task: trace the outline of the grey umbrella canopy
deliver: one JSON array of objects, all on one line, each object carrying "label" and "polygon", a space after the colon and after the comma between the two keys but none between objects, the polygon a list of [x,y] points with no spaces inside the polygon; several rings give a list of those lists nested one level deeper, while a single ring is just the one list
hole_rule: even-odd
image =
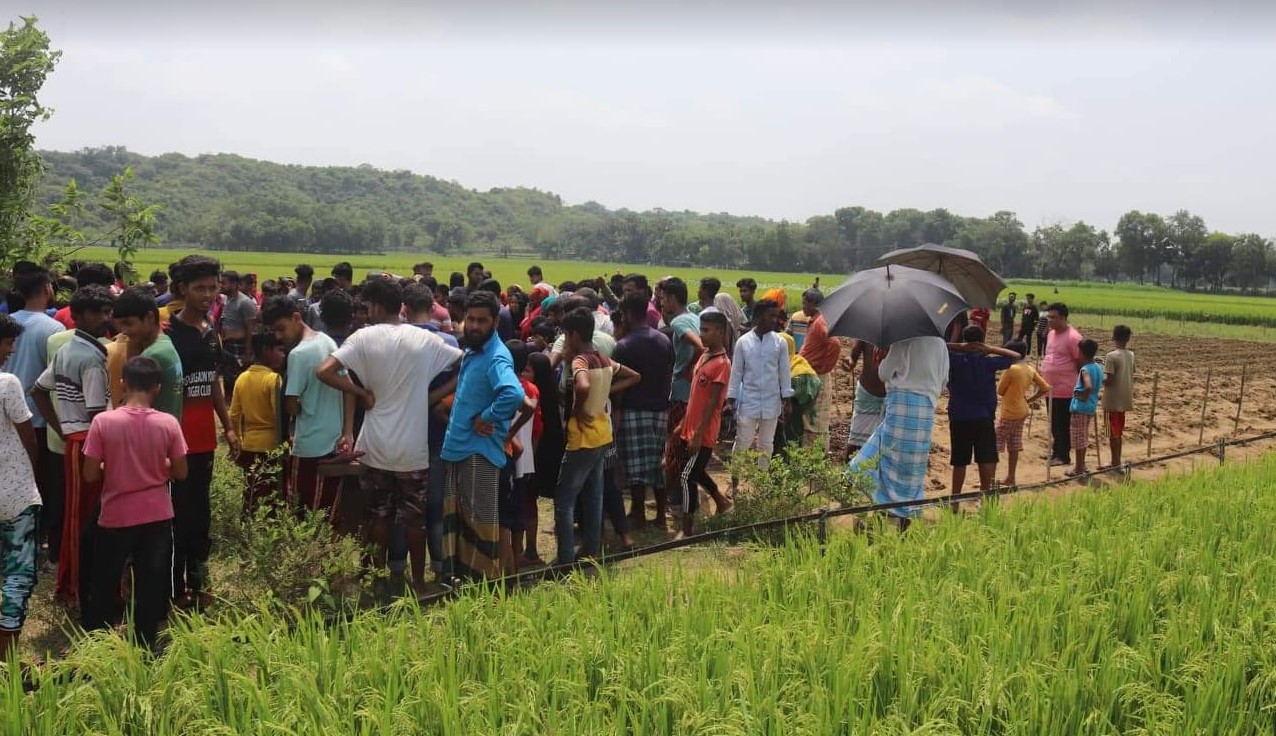
[{"label": "grey umbrella canopy", "polygon": [[940,274],[952,283],[971,308],[995,308],[999,294],[1006,288],[1005,282],[972,251],[934,244],[925,244],[920,246],[892,251],[879,258],[878,263],[883,264],[906,266]]},{"label": "grey umbrella canopy", "polygon": [[909,338],[928,336],[942,337],[952,318],[969,307],[950,281],[935,273],[903,266],[887,266],[861,272],[851,277],[831,293],[819,306],[831,335],[857,338],[882,348]]}]

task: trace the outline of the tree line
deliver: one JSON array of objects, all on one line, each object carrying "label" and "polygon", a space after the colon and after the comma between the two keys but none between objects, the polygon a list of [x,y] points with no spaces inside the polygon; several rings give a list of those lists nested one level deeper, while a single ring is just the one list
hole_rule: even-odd
[{"label": "tree line", "polygon": [[1085,222],[1039,226],[1029,232],[1014,212],[1000,211],[988,217],[967,217],[942,209],[899,209],[884,213],[853,205],[800,222],[685,211],[609,209],[595,202],[566,206],[557,195],[530,188],[499,188],[481,192],[433,177],[372,168],[282,165],[228,154],[142,156],[119,146],[45,153],[45,201],[54,202],[64,182],[72,178],[87,189],[101,189],[122,169],[132,169],[137,195],[158,205],[157,230],[166,241],[198,244],[212,249],[359,254],[392,251],[513,254],[588,260],[604,253],[610,261],[835,273],[867,268],[889,250],[931,242],[973,249],[1005,276],[1053,279],[1128,279],[1195,289],[1260,288],[1276,277],[1276,253],[1272,241],[1259,235],[1210,232],[1202,218],[1183,209],[1167,216],[1131,210],[1121,217],[1111,232]]}]

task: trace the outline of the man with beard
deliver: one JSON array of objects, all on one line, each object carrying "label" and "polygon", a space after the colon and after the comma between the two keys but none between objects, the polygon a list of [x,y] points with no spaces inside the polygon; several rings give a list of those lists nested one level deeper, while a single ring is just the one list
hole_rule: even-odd
[{"label": "man with beard", "polygon": [[348,449],[352,442],[354,418],[354,398],[344,401],[341,391],[317,380],[317,372],[322,363],[337,350],[336,342],[327,334],[315,331],[305,323],[301,305],[293,297],[275,296],[267,300],[262,310],[263,323],[273,331],[279,342],[290,349],[287,362],[284,395],[285,414],[289,419],[290,459],[286,486],[288,497],[307,508],[327,510],[332,524],[338,524],[340,478],[319,474],[321,460],[335,455],[341,445]]},{"label": "man with beard", "polygon": [[218,328],[226,355],[222,374],[225,394],[228,400],[232,396],[234,383],[252,358],[249,337],[254,331],[258,318],[258,308],[255,299],[241,291],[242,279],[236,271],[226,271],[221,274],[220,290],[226,300],[221,310]]},{"label": "man with beard", "polygon": [[[339,349],[323,360],[316,373],[320,381],[360,400],[367,412],[354,449],[363,453],[359,474],[360,487],[367,500],[368,538],[375,546],[375,565],[386,566],[388,533],[392,519],[405,529],[415,592],[424,593],[429,459],[428,438],[430,417],[429,407],[441,399],[440,391],[430,392],[430,381],[457,361],[462,352],[445,344],[437,334],[400,322],[403,292],[397,281],[377,279],[364,284],[361,297],[368,307],[369,326],[352,333]],[[363,385],[356,385],[342,369],[357,373]]]},{"label": "man with beard", "polygon": [[496,331],[501,304],[493,294],[478,290],[468,295],[461,342],[465,349],[441,456],[447,469],[444,502],[444,576],[451,579],[493,577],[500,573],[500,532],[498,498],[500,470],[507,462],[505,443],[512,419],[525,398],[511,355]]},{"label": "man with beard", "polygon": [[170,277],[180,309],[172,314],[167,332],[183,369],[183,401],[180,421],[187,446],[187,478],[173,483],[172,493],[174,508],[174,602],[179,608],[201,607],[211,603],[207,564],[211,548],[211,512],[210,491],[213,473],[214,455],[218,445],[216,420],[220,421],[227,445],[236,453],[239,449],[239,438],[231,427],[227,403],[220,376],[224,360],[221,340],[207,316],[219,292],[220,262],[206,256],[188,255],[172,266]]}]

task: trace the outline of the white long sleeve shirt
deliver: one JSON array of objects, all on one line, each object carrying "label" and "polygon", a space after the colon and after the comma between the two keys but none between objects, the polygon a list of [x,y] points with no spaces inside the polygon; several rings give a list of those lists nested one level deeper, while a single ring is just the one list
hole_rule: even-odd
[{"label": "white long sleeve shirt", "polygon": [[730,380],[727,397],[736,401],[736,416],[741,417],[769,420],[779,418],[782,413],[782,400],[793,395],[788,348],[784,339],[772,332],[760,338],[755,330],[750,330],[735,343]]}]

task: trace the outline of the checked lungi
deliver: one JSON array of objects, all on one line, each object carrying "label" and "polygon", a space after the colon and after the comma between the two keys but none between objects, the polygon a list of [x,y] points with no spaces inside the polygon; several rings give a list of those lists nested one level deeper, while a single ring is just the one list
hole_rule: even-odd
[{"label": "checked lungi", "polygon": [[657,487],[664,487],[664,480],[660,465],[665,441],[669,434],[668,413],[664,411],[655,411],[626,409],[622,414],[618,429],[618,444],[626,477],[630,486],[639,485]]},{"label": "checked lungi", "polygon": [[469,579],[494,578],[499,574],[500,561],[499,557],[500,527],[498,496],[500,469],[481,455],[472,455],[460,461],[445,463],[443,562],[444,575]]},{"label": "checked lungi", "polygon": [[854,410],[849,430],[848,447],[863,447],[881,423],[885,407],[885,398],[876,396],[866,389],[857,382],[856,389]]},{"label": "checked lungi", "polygon": [[[928,395],[902,391],[890,391],[885,399],[885,411],[881,424],[850,463],[850,471],[862,473],[870,480],[870,492],[874,502],[878,504],[922,500],[934,425],[935,401]],[[903,507],[888,511],[891,515],[901,517],[915,517],[921,515],[920,507]]]}]

